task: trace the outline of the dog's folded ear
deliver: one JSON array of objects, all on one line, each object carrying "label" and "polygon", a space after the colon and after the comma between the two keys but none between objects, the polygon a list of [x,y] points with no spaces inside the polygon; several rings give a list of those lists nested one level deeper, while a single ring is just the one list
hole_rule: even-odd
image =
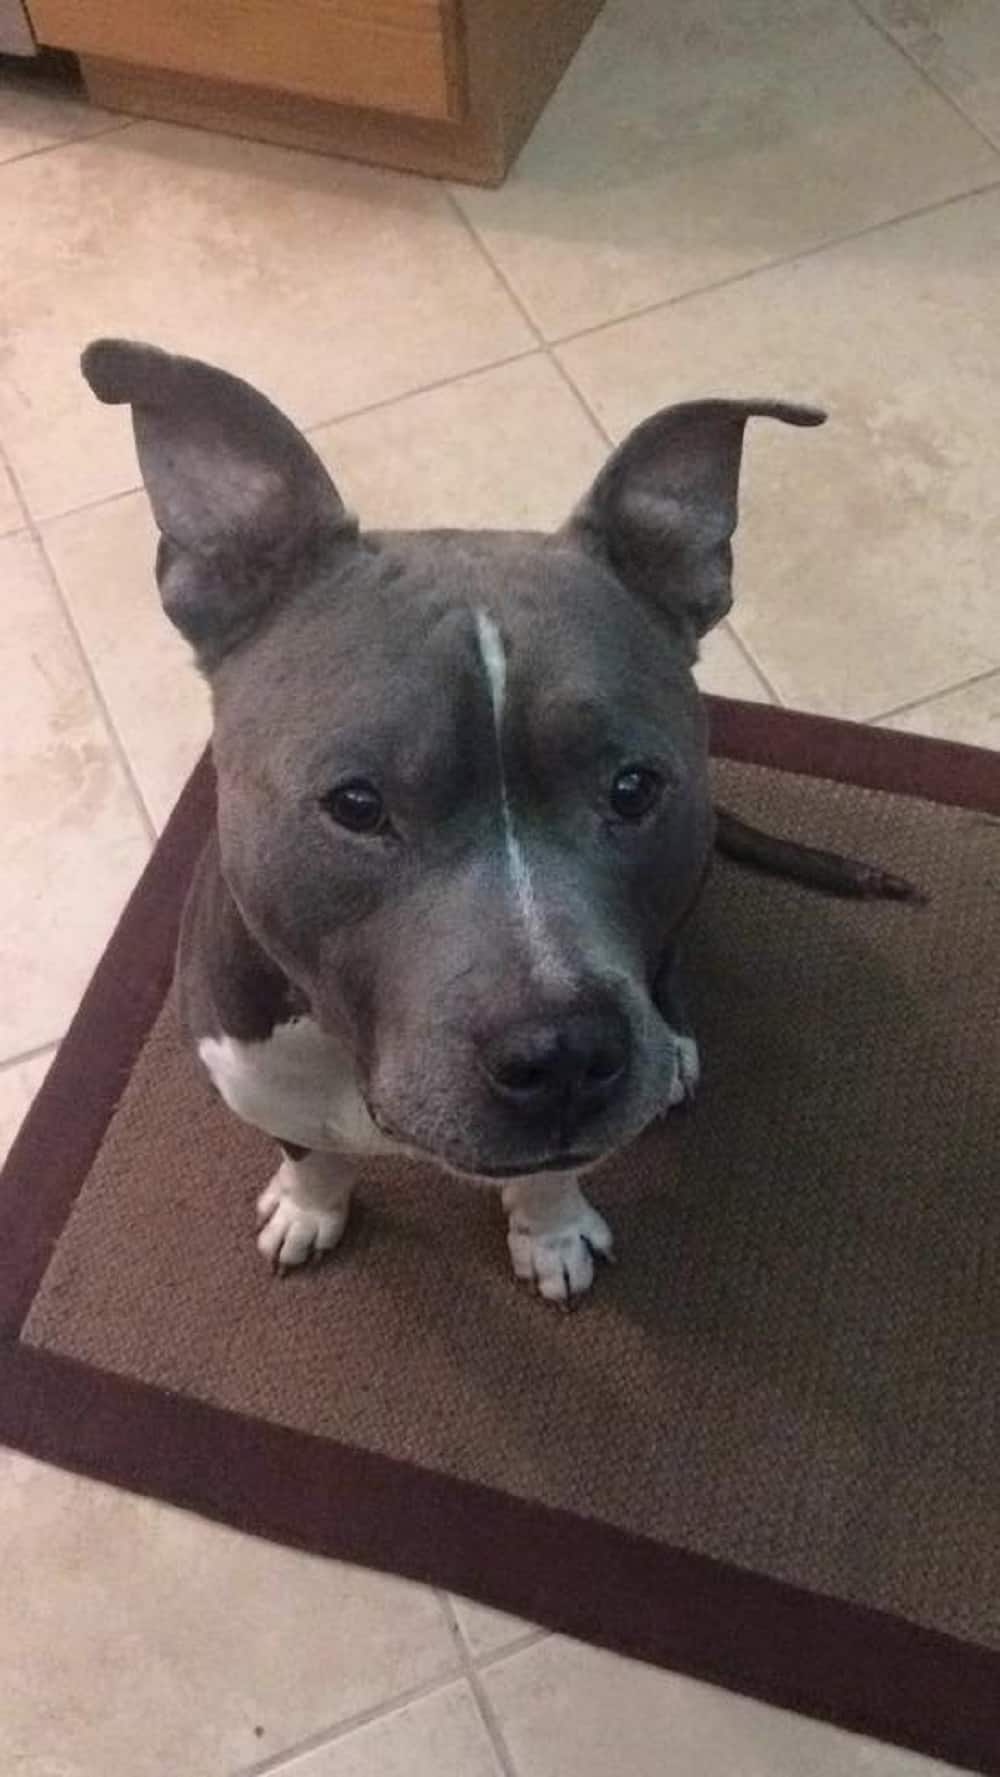
[{"label": "dog's folded ear", "polygon": [[83,353],[81,370],[96,396],[105,403],[130,403],[139,463],[161,539],[157,557],[157,576],[166,613],[196,649],[201,665],[210,670],[229,649],[249,635],[270,608],[313,574],[324,553],[356,539],[356,528],[319,458],[292,422],[249,384],[212,366],[135,342],[107,339],[93,342]]},{"label": "dog's folded ear", "polygon": [[666,408],[637,427],[611,457],[562,533],[608,563],[624,584],[657,607],[681,633],[693,660],[699,638],[725,615],[731,604],[732,536],[737,526],[739,473],[745,424],[752,417],[770,417],[798,426],[818,426],[826,417],[819,409],[775,401],[706,400]]}]

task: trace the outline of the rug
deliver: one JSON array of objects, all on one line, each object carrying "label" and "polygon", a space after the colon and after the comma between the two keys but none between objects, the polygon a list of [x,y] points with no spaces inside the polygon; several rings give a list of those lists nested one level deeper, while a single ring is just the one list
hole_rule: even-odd
[{"label": "rug", "polygon": [[210,762],[195,772],[124,916],[9,1161],[0,1189],[0,1439],[49,1460],[262,1535],[435,1584],[569,1634],[988,1773],[1000,1769],[1000,755],[753,706],[712,701],[713,767],[718,799],[746,818],[829,848],[870,856],[930,891],[926,907],[843,902],[719,861],[691,929],[692,1009],[706,1068],[696,1112],[664,1121],[593,1176],[590,1193],[615,1228],[619,1261],[574,1315],[559,1315],[512,1282],[498,1203],[420,1165],[381,1162],[368,1170],[347,1242],[328,1266],[274,1280],[253,1248],[253,1199],[275,1165],[272,1144],[234,1121],[215,1100],[179,1038],[169,978],[182,898],[215,805]]}]

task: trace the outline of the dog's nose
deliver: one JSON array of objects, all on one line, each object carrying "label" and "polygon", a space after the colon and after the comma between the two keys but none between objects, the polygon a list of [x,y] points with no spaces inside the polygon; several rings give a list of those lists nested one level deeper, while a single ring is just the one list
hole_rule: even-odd
[{"label": "dog's nose", "polygon": [[629,1058],[629,1032],[625,1019],[617,1012],[579,1012],[557,1018],[528,1020],[508,1028],[487,1042],[483,1055],[484,1068],[492,1093],[512,1108],[532,1118],[559,1117],[564,1128],[577,1126],[583,1118],[604,1108],[613,1097],[627,1073]]}]

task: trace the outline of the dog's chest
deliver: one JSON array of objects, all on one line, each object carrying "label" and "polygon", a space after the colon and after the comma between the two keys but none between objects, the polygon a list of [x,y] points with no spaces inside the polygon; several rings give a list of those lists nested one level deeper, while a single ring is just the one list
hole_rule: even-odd
[{"label": "dog's chest", "polygon": [[244,1042],[228,1035],[202,1038],[197,1051],[222,1099],[240,1118],[279,1139],[311,1149],[371,1154],[390,1151],[391,1145],[372,1121],[360,1092],[349,1054],[344,1047],[321,1031],[312,1018],[302,1017],[276,1027],[268,1038],[259,1042]]}]

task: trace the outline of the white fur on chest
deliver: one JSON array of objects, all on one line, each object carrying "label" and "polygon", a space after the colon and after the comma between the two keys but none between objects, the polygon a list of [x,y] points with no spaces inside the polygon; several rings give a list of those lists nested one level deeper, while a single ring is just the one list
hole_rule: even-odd
[{"label": "white fur on chest", "polygon": [[268,1038],[260,1042],[244,1042],[227,1035],[203,1038],[198,1045],[199,1056],[224,1102],[243,1120],[277,1138],[313,1150],[368,1154],[393,1152],[395,1147],[374,1125],[360,1092],[349,1054],[342,1045],[322,1031],[312,1019],[303,1017],[276,1027]]}]

